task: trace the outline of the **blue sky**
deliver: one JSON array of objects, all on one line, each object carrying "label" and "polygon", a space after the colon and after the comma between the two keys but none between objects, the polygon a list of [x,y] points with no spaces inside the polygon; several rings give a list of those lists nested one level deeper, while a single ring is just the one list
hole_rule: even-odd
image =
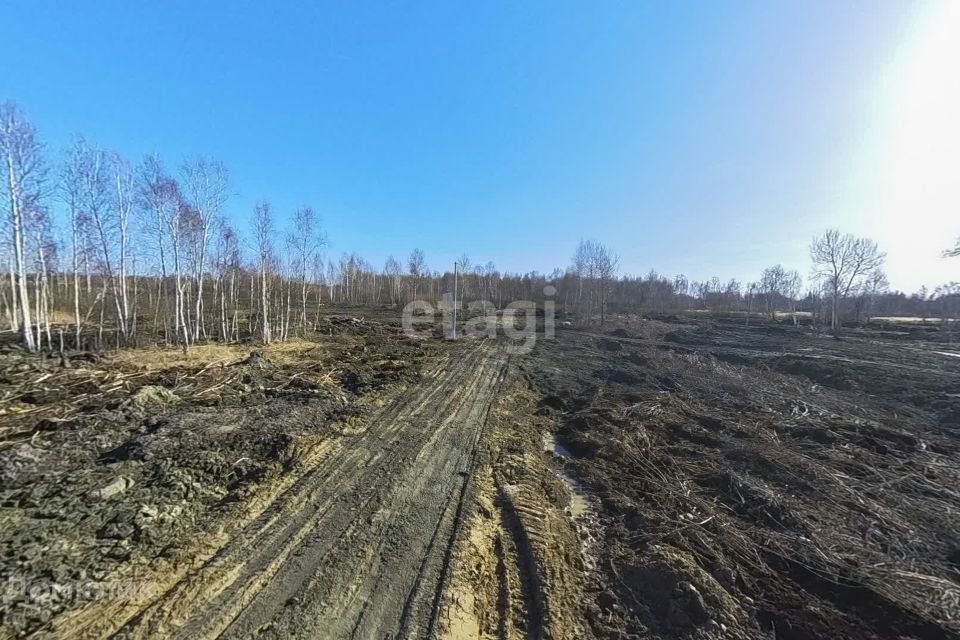
[{"label": "blue sky", "polygon": [[[173,167],[185,156],[205,154],[221,159],[231,171],[230,219],[245,230],[255,201],[267,198],[284,219],[300,204],[310,203],[323,216],[332,255],[355,250],[376,264],[420,246],[432,268],[444,268],[460,253],[514,272],[565,266],[579,238],[595,237],[618,252],[625,272],[685,273],[690,278],[756,278],[763,267],[778,262],[807,274],[809,237],[826,226],[877,236],[888,253],[891,284],[904,290],[960,278],[960,263],[950,264],[934,255],[960,233],[960,200],[950,185],[906,185],[887,198],[894,141],[907,139],[898,100],[924,54],[915,51],[942,20],[942,4],[903,2],[487,2],[477,3],[59,2],[12,0],[5,9],[0,97],[18,100],[54,151],[77,132],[134,160],[156,151]],[[915,192],[940,188],[931,213],[911,211]],[[902,226],[915,224],[917,215],[932,216],[930,223],[905,242]],[[940,86],[941,76],[933,69],[929,86]]]}]

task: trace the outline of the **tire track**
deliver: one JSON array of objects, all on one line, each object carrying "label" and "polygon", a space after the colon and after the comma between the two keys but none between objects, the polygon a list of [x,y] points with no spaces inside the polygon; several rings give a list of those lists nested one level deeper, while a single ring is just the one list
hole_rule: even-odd
[{"label": "tire track", "polygon": [[432,627],[438,596],[483,426],[506,366],[506,351],[486,342],[456,354],[451,365],[416,390],[392,402],[371,418],[368,427],[326,456],[198,570],[189,574],[130,622],[116,636],[126,638],[166,636],[186,638],[247,637],[267,632],[269,637],[421,637]]}]

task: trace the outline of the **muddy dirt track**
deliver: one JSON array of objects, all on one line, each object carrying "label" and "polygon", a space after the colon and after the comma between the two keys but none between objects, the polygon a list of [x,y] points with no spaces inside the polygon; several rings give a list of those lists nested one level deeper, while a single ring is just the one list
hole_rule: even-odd
[{"label": "muddy dirt track", "polygon": [[504,374],[506,354],[491,345],[474,346],[431,373],[427,383],[383,408],[362,430],[328,448],[309,471],[204,566],[182,580],[118,631],[119,637],[138,638],[166,636],[192,639],[260,635],[267,637],[424,637],[434,624],[441,584],[467,489],[476,449],[491,401]]}]

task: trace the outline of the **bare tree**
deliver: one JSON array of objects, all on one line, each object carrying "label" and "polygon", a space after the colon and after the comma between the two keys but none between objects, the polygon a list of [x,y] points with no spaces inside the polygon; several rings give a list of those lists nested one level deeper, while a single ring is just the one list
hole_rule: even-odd
[{"label": "bare tree", "polygon": [[605,322],[608,298],[610,291],[610,284],[615,277],[619,266],[619,257],[603,245],[598,243],[596,247],[595,259],[600,288],[600,301],[601,327]]},{"label": "bare tree", "polygon": [[390,282],[391,300],[393,304],[399,303],[401,299],[402,287],[402,269],[400,263],[392,255],[387,258],[385,265],[384,271]]},{"label": "bare tree", "polygon": [[850,234],[841,235],[838,230],[831,229],[813,239],[810,248],[811,257],[813,264],[813,276],[823,282],[831,302],[831,329],[837,331],[839,307],[854,286],[870,272],[883,264],[886,255],[878,250],[877,242],[864,238],[857,238]]},{"label": "bare tree", "polygon": [[[157,283],[158,304],[155,308],[154,325],[156,329],[158,315],[162,312],[164,328],[164,340],[169,341],[169,304],[167,290],[167,246],[172,242],[168,235],[169,231],[179,226],[178,220],[180,205],[182,200],[177,182],[167,174],[160,159],[156,156],[147,155],[138,169],[138,200],[140,208],[144,215],[143,226],[155,240],[160,270],[160,277]],[[175,335],[179,336],[180,316],[179,285],[176,292],[174,327]]]},{"label": "bare tree", "polygon": [[80,311],[80,280],[79,271],[80,257],[84,244],[81,239],[86,219],[84,212],[85,182],[87,173],[88,149],[85,140],[81,137],[77,137],[67,152],[66,160],[61,171],[58,191],[61,199],[67,208],[70,226],[71,256],[73,293],[72,297],[75,326],[75,345],[79,347],[81,338],[82,322]]},{"label": "bare tree", "polygon": [[[571,272],[576,275],[577,283],[577,287],[576,306],[578,314],[582,316],[582,307],[585,288],[585,282],[589,281],[593,276],[592,269],[593,267],[591,258],[592,244],[590,241],[585,241],[581,240],[576,249],[572,261]],[[588,322],[591,314],[591,306],[588,299],[586,317]]]},{"label": "bare tree", "polygon": [[302,330],[306,332],[307,324],[308,272],[325,244],[325,240],[318,227],[317,218],[312,208],[307,205],[296,210],[294,221],[294,231],[291,237],[291,243],[296,253],[294,267],[300,284],[300,323]]},{"label": "bare tree", "polygon": [[955,246],[951,248],[944,251],[943,254],[944,257],[955,257],[960,256],[960,237],[958,237],[955,242]]},{"label": "bare tree", "polygon": [[[615,277],[619,264],[619,257],[602,244],[592,240],[580,240],[573,256],[571,271],[577,279],[577,304],[582,320],[589,323],[593,317],[595,309],[599,311],[601,326],[605,323],[607,307],[611,283]],[[586,307],[585,312],[582,306],[585,302]]]},{"label": "bare tree", "polygon": [[949,342],[953,342],[953,334],[958,314],[960,310],[960,283],[956,282],[949,282],[935,288],[933,298],[937,300],[940,308],[938,311],[941,318],[942,330],[947,334]]},{"label": "bare tree", "polygon": [[472,263],[467,253],[462,253],[456,260],[460,275],[459,282],[459,299],[461,303],[468,297],[470,286],[470,272]]},{"label": "bare tree", "polygon": [[14,258],[11,268],[13,307],[19,310],[19,321],[23,345],[30,350],[37,350],[39,346],[32,332],[32,325],[25,256],[26,214],[28,209],[38,205],[46,177],[46,169],[42,154],[43,148],[37,137],[35,128],[24,116],[15,102],[0,103],[0,149],[5,165],[6,178],[4,185],[9,205],[8,219]]},{"label": "bare tree", "polygon": [[183,251],[184,239],[189,236],[190,221],[193,216],[189,205],[179,199],[168,212],[169,216],[166,221],[171,247],[173,261],[175,294],[175,320],[174,325],[182,348],[186,351],[191,343],[192,339],[192,332],[190,328],[185,288],[185,280],[183,276]]},{"label": "bare tree", "polygon": [[100,252],[104,296],[108,287],[112,289],[117,327],[118,332],[125,340],[128,336],[128,303],[125,290],[126,246],[129,215],[132,205],[132,176],[120,157],[95,148],[88,148],[84,165],[84,208],[89,216]]},{"label": "bare tree", "polygon": [[241,259],[239,243],[236,232],[227,224],[221,223],[218,227],[219,231],[217,247],[217,284],[219,292],[220,308],[220,336],[223,341],[229,341],[234,340],[237,329],[237,319],[239,287],[239,276],[241,268]]},{"label": "bare tree", "polygon": [[[76,338],[79,343],[82,320],[79,313],[79,258],[83,255],[89,285],[90,246],[98,246],[100,270],[103,276],[101,291],[94,303],[99,302],[103,318],[107,291],[112,290],[118,338],[128,339],[129,335],[130,306],[127,291],[129,227],[134,200],[132,171],[120,157],[89,145],[81,136],[74,140],[61,176],[61,195],[70,212],[74,279],[74,312],[76,323]],[[103,325],[101,321],[99,329],[102,337]]]},{"label": "bare tree", "polygon": [[260,312],[261,338],[264,344],[269,344],[272,338],[269,310],[269,298],[268,277],[271,273],[273,261],[273,246],[272,242],[273,228],[272,212],[269,203],[264,201],[255,206],[253,223],[260,278],[260,295],[261,301]]},{"label": "bare tree", "polygon": [[53,238],[53,227],[49,212],[34,199],[30,199],[24,211],[26,227],[30,232],[27,238],[27,254],[34,256],[33,272],[34,276],[34,296],[35,342],[38,349],[42,343],[42,335],[45,329],[48,347],[51,346],[50,312],[51,308],[49,278],[51,268],[55,269],[56,244]]},{"label": "bare tree", "polygon": [[417,298],[420,280],[424,275],[429,275],[429,271],[426,264],[424,252],[419,249],[414,249],[411,253],[408,260],[408,265],[409,273],[413,282],[413,299]]},{"label": "bare tree", "polygon": [[858,314],[858,320],[861,310],[866,313],[866,321],[869,322],[875,308],[876,303],[879,297],[888,291],[889,287],[889,283],[887,277],[881,268],[875,268],[869,272],[863,280],[860,286],[860,290]]},{"label": "bare tree", "polygon": [[195,321],[192,339],[197,340],[205,329],[203,321],[203,276],[210,233],[228,197],[228,173],[223,164],[217,161],[200,157],[187,162],[182,167],[184,188],[192,209],[196,214],[196,252],[194,279],[196,284]]},{"label": "bare tree", "polygon": [[777,264],[764,270],[759,283],[759,290],[764,296],[768,312],[772,321],[776,316],[776,305],[780,302],[786,301],[790,304],[792,313],[795,298],[799,293],[802,283],[802,278],[798,272],[786,269],[781,265]]},{"label": "bare tree", "polygon": [[753,305],[755,297],[757,291],[761,289],[761,285],[756,282],[750,282],[746,284],[747,304],[745,326],[749,326],[750,319],[753,312]]},{"label": "bare tree", "polygon": [[127,284],[129,255],[130,223],[135,200],[134,174],[128,162],[117,154],[111,154],[110,160],[113,188],[113,207],[115,212],[118,235],[117,242],[119,246],[118,267],[118,276],[119,302],[118,306],[119,324],[122,335],[126,338],[131,337],[130,307]]},{"label": "bare tree", "polygon": [[797,309],[797,300],[803,287],[803,279],[799,272],[790,269],[787,274],[783,287],[783,295],[789,301],[792,319],[795,326],[799,324]]}]

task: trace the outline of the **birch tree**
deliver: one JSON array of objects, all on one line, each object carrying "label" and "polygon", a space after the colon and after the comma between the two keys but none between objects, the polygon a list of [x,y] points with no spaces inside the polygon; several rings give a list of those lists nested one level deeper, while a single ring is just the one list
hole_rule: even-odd
[{"label": "birch tree", "polygon": [[600,299],[601,327],[605,322],[608,299],[610,291],[610,284],[616,276],[619,265],[619,257],[603,245],[598,243],[596,247],[596,252],[594,258],[596,265],[596,271],[598,275],[600,288]]},{"label": "birch tree", "polygon": [[316,215],[311,207],[305,205],[296,211],[294,219],[294,229],[291,239],[291,245],[295,251],[294,270],[299,281],[300,309],[300,325],[305,333],[307,324],[308,272],[315,263],[316,259],[325,243],[325,239],[320,231]]},{"label": "birch tree", "polygon": [[68,150],[65,161],[61,170],[58,191],[61,200],[67,208],[69,222],[72,280],[72,302],[74,319],[75,343],[79,348],[82,332],[82,320],[80,310],[80,257],[86,242],[82,239],[86,218],[84,212],[84,199],[88,154],[87,144],[82,137],[76,137]]},{"label": "birch tree", "polygon": [[397,304],[401,301],[402,277],[402,269],[400,263],[392,255],[387,258],[384,269],[384,272],[390,282],[391,300],[393,304]]},{"label": "birch tree", "polygon": [[770,316],[771,320],[775,319],[777,301],[784,299],[791,303],[791,311],[793,311],[793,301],[798,294],[802,285],[802,278],[798,272],[785,269],[782,265],[778,264],[764,270],[759,283],[760,292],[765,295],[767,312]]},{"label": "birch tree", "polygon": [[183,182],[186,195],[196,216],[196,254],[194,280],[196,284],[196,293],[193,337],[194,341],[198,339],[204,329],[203,316],[203,276],[210,233],[227,199],[228,193],[228,172],[221,162],[200,157],[183,164]]},{"label": "birch tree", "polygon": [[261,338],[264,344],[269,344],[272,336],[269,312],[269,299],[268,276],[270,275],[273,251],[272,246],[273,224],[271,208],[268,202],[262,202],[255,206],[253,223],[255,244],[258,257],[258,265],[260,277],[260,314]]},{"label": "birch tree", "polygon": [[[157,326],[157,316],[162,315],[165,341],[169,341],[169,298],[167,290],[168,271],[167,254],[170,243],[169,230],[178,226],[174,220],[178,215],[181,199],[178,183],[167,174],[159,157],[148,154],[138,168],[137,183],[137,201],[142,214],[143,226],[148,236],[152,237],[155,244],[160,270],[160,276],[157,282],[157,304],[155,308],[154,323],[155,331]],[[179,292],[178,290],[174,323],[175,336],[179,335]]]},{"label": "birch tree", "polygon": [[29,350],[37,350],[39,346],[32,331],[31,309],[27,278],[27,267],[25,250],[27,211],[32,207],[38,207],[46,177],[46,168],[43,157],[43,147],[39,141],[34,126],[28,121],[14,102],[0,103],[0,151],[2,155],[6,174],[4,184],[9,208],[8,213],[9,241],[12,248],[13,259],[11,263],[12,303],[19,321],[22,343]]},{"label": "birch tree", "polygon": [[[121,217],[125,215],[120,212],[118,199],[114,190],[113,177],[122,170],[115,168],[123,161],[97,148],[88,148],[84,179],[84,208],[89,216],[100,254],[102,273],[104,277],[102,290],[104,297],[108,287],[112,289],[117,328],[123,338],[127,338],[127,316],[124,309],[125,295],[121,291],[120,275],[117,270],[121,261],[126,258]],[[99,329],[103,331],[103,321]]]},{"label": "birch tree", "polygon": [[219,332],[221,340],[228,341],[235,339],[237,320],[237,299],[239,291],[239,277],[241,260],[239,243],[236,232],[226,223],[221,222],[218,226],[219,231],[216,246],[217,277],[215,290],[214,301],[218,302],[219,326]]},{"label": "birch tree", "polygon": [[31,198],[24,210],[26,227],[29,231],[27,242],[27,254],[33,256],[34,296],[35,342],[38,350],[42,344],[42,334],[46,334],[48,349],[51,345],[51,292],[49,284],[49,275],[52,269],[56,269],[56,244],[53,238],[53,226],[48,210]]},{"label": "birch tree", "polygon": [[130,246],[130,225],[135,199],[134,174],[128,162],[118,154],[112,154],[110,160],[113,197],[112,202],[116,217],[115,221],[118,232],[117,241],[119,249],[117,287],[119,291],[118,311],[120,318],[119,326],[124,337],[129,339],[132,335],[131,322],[131,314],[127,283]]},{"label": "birch tree", "polygon": [[182,262],[183,254],[182,248],[185,235],[184,231],[190,216],[189,206],[179,198],[175,205],[165,212],[170,215],[165,220],[170,241],[174,275],[175,307],[174,311],[175,317],[174,325],[181,346],[186,352],[191,342],[192,333],[190,329],[186,307]]},{"label": "birch tree", "polygon": [[[611,283],[615,277],[619,264],[619,257],[602,244],[592,240],[581,240],[576,248],[572,261],[571,272],[576,276],[578,289],[577,306],[583,321],[590,323],[596,308],[600,313],[601,326],[605,323],[606,313]],[[586,294],[586,312],[582,310],[584,294]]]},{"label": "birch tree", "polygon": [[409,273],[413,282],[413,298],[416,299],[418,294],[418,290],[421,278],[425,275],[429,275],[429,271],[426,264],[424,252],[419,249],[414,249],[411,253],[408,260],[408,267]]}]

